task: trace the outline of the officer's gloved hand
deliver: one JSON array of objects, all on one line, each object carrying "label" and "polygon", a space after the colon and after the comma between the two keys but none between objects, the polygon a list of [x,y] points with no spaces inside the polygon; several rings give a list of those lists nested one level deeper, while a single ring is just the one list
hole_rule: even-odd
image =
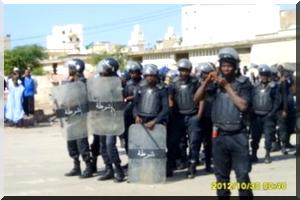
[{"label": "officer's gloved hand", "polygon": [[210,72],[205,80],[205,82],[210,83],[216,80],[217,78],[217,73],[215,72]]},{"label": "officer's gloved hand", "polygon": [[136,124],[141,124],[143,122],[141,118],[138,116],[136,116],[135,121]]},{"label": "officer's gloved hand", "polygon": [[148,122],[144,125],[151,130],[154,129],[156,122],[157,121],[153,120]]},{"label": "officer's gloved hand", "polygon": [[224,88],[225,87],[229,84],[227,80],[221,77],[217,77],[217,80],[216,80],[219,85]]},{"label": "officer's gloved hand", "polygon": [[125,103],[133,101],[134,97],[135,96],[129,96],[125,98],[124,97],[124,102],[127,102]]}]

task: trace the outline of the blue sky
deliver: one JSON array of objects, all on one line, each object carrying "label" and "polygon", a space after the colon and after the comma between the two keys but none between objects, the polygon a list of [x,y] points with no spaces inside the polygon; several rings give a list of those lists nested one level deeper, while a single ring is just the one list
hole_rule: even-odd
[{"label": "blue sky", "polygon": [[[184,4],[116,4],[112,5],[108,4],[82,4],[84,5],[72,4],[35,5],[29,4],[19,5],[13,4],[6,4],[4,7],[4,32],[11,35],[13,47],[18,45],[31,44],[35,43],[44,46],[46,45],[46,36],[50,34],[51,30],[54,25],[60,25],[76,23],[82,24],[84,29],[84,46],[93,41],[108,41],[121,44],[127,44],[134,24],[140,24],[146,41],[150,46],[154,45],[155,41],[163,38],[168,26],[173,26],[177,35],[181,35],[181,6]],[[281,5],[281,9],[293,9],[296,5]]]}]

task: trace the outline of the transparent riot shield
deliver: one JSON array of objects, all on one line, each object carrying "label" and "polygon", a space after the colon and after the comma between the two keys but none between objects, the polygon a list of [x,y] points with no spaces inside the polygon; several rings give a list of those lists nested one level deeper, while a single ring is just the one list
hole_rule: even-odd
[{"label": "transparent riot shield", "polygon": [[63,136],[68,140],[74,140],[83,138],[88,137],[87,124],[87,115],[88,109],[87,92],[86,87],[84,83],[80,81],[75,82],[69,82],[61,85],[55,86],[52,91],[52,98],[54,101],[56,108],[57,117],[59,118],[61,127],[63,128]]},{"label": "transparent riot shield", "polygon": [[95,77],[87,80],[88,96],[89,105],[88,122],[88,131],[90,134],[105,135],[121,135],[124,131],[124,122],[123,115],[126,104],[123,101],[121,81],[118,77]]},{"label": "transparent riot shield", "polygon": [[145,184],[161,183],[165,182],[166,176],[166,127],[159,124],[155,125],[155,128],[152,130],[147,129],[144,125],[138,124],[132,124],[129,129],[129,136],[128,169],[128,178],[129,182],[138,183],[147,183]]}]

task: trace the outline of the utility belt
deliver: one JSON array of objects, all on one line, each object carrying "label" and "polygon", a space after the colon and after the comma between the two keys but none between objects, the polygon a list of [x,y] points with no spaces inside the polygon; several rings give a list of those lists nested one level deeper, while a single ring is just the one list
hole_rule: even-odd
[{"label": "utility belt", "polygon": [[178,115],[185,116],[193,116],[197,114],[197,110],[196,110],[192,112],[187,114],[181,113],[178,111],[177,112]]},{"label": "utility belt", "polygon": [[247,133],[247,128],[245,126],[238,130],[234,131],[229,131],[223,130],[218,127],[215,125],[213,125],[212,136],[212,138],[216,138],[220,136],[225,136],[234,135],[242,133]]},{"label": "utility belt", "polygon": [[177,108],[177,112],[181,115],[186,115],[191,116],[197,114],[198,110],[197,108],[192,110],[193,111],[179,110],[179,108]]}]

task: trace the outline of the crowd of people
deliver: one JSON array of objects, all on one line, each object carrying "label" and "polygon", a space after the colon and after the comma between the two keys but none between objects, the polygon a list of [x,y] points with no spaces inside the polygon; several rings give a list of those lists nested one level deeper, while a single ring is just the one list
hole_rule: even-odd
[{"label": "crowd of people", "polygon": [[31,77],[31,69],[29,68],[25,69],[24,74],[21,73],[18,67],[14,67],[12,74],[5,79],[4,80],[4,90],[6,98],[4,109],[5,123],[11,126],[23,127],[23,123],[24,117],[33,116],[35,111],[34,104],[34,96],[37,92],[37,81]]},{"label": "crowd of people", "polygon": [[[193,68],[192,63],[187,59],[182,59],[177,62],[177,70],[165,70],[165,73],[159,73],[158,67],[152,63],[142,66],[139,62],[129,61],[121,78],[123,85],[123,98],[126,105],[124,116],[125,131],[119,138],[125,142],[125,149],[128,154],[128,135],[129,127],[133,124],[142,124],[151,131],[158,124],[166,125],[167,132],[167,148],[166,177],[176,176],[176,169],[186,169],[187,178],[193,178],[197,176],[196,166],[204,160],[206,172],[215,174],[218,183],[228,183],[230,182],[230,172],[234,169],[238,183],[251,183],[249,174],[253,163],[258,162],[257,152],[262,134],[264,134],[265,144],[265,152],[264,163],[268,164],[272,162],[271,152],[281,150],[283,156],[288,155],[288,149],[295,148],[290,142],[290,135],[295,132],[295,120],[296,116],[295,101],[295,81],[293,75],[282,66],[271,67],[265,64],[257,65],[258,77],[249,77],[244,76],[246,69],[240,70],[240,58],[236,50],[232,48],[222,48],[218,55],[218,67],[209,62],[201,63]],[[97,157],[101,155],[105,165],[105,172],[99,177],[100,181],[113,179],[117,182],[122,182],[125,178],[124,170],[129,166],[121,166],[121,161],[116,144],[117,136],[113,135],[100,135],[94,134],[94,142],[90,145],[87,137],[67,141],[68,153],[73,160],[73,168],[64,175],[69,176],[79,176],[83,178],[92,177],[97,171]],[[67,63],[69,70],[68,82],[87,82],[83,74],[85,66],[83,60],[74,59]],[[118,62],[112,58],[105,58],[98,65],[101,70],[97,71],[97,76],[116,77],[119,66]],[[219,196],[230,196],[230,191],[225,184],[221,184],[225,186],[216,190]],[[238,193],[242,196],[253,196],[251,188],[240,188]],[[86,164],[85,170],[81,172],[79,155]],[[204,159],[201,161],[201,149],[203,149]]]}]

